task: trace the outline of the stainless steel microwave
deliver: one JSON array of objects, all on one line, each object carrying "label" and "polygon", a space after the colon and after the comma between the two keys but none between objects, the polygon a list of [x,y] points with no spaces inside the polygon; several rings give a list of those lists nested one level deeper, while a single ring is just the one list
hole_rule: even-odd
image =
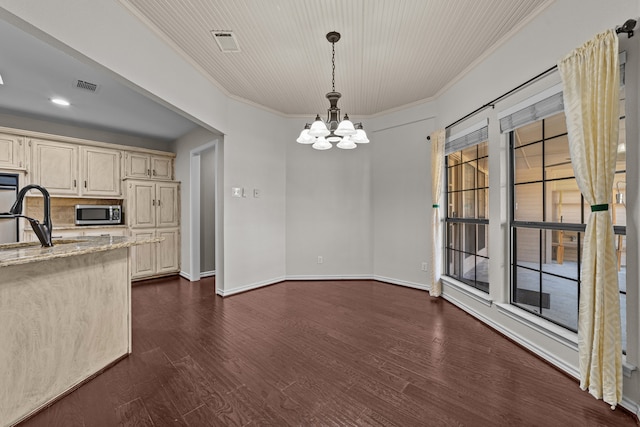
[{"label": "stainless steel microwave", "polygon": [[98,225],[121,224],[122,218],[122,211],[120,205],[75,205],[75,225]]}]

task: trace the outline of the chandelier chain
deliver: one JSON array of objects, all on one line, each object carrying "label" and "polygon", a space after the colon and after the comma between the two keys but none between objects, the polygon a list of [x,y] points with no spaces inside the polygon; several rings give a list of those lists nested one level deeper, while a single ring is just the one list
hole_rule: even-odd
[{"label": "chandelier chain", "polygon": [[335,43],[332,43],[332,91],[335,92]]}]

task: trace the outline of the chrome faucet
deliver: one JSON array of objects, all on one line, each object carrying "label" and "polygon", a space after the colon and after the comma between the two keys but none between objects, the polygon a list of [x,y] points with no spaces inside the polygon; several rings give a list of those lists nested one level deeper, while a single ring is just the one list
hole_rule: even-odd
[{"label": "chrome faucet", "polygon": [[[53,246],[51,234],[52,229],[50,196],[48,191],[43,187],[34,184],[30,184],[21,189],[16,200],[10,210],[9,214],[14,217],[23,217],[28,221],[43,247],[51,247]],[[26,194],[30,189],[36,189],[42,193],[44,201],[44,214],[42,223],[35,219],[22,215],[23,205],[23,201]]]}]

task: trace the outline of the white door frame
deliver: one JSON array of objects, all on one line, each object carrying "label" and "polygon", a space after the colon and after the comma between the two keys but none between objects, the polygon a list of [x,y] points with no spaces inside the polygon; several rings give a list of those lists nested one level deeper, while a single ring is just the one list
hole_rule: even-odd
[{"label": "white door frame", "polygon": [[[202,152],[214,148],[214,162],[216,182],[214,184],[215,223],[214,227],[215,239],[215,268],[217,273],[219,271],[221,256],[221,249],[218,218],[220,211],[218,192],[218,157],[219,153],[218,144],[219,140],[216,139],[209,143],[205,144],[190,151],[190,180],[189,203],[189,211],[190,225],[189,230],[190,252],[190,262],[189,266],[190,274],[190,281],[199,281],[201,277],[201,256],[200,245],[201,229],[200,225],[201,215],[201,202],[200,198],[201,182],[201,156]],[[222,289],[222,278],[216,274],[216,289]]]}]

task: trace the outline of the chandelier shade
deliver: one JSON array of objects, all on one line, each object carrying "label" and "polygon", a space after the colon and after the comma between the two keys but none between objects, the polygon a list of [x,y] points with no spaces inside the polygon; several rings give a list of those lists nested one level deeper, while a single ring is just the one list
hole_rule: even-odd
[{"label": "chandelier shade", "polygon": [[329,100],[330,106],[327,111],[327,122],[323,121],[318,114],[311,125],[307,124],[296,141],[302,144],[312,144],[313,149],[322,150],[326,150],[332,148],[334,142],[338,148],[345,149],[354,149],[359,144],[370,143],[361,123],[354,124],[349,118],[346,113],[342,119],[337,104],[342,95],[335,91],[335,43],[340,40],[340,34],[336,32],[329,32],[326,36],[327,40],[332,44],[332,91],[326,94],[326,98]]}]

